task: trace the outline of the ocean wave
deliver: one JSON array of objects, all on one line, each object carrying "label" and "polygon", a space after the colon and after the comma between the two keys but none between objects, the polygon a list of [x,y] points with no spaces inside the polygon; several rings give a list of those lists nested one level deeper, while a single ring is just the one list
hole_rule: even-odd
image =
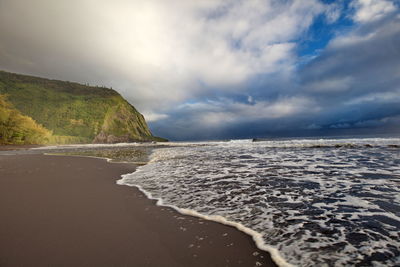
[{"label": "ocean wave", "polygon": [[152,193],[145,190],[142,186],[129,183],[129,173],[121,176],[122,178],[116,182],[119,185],[124,185],[138,188],[148,199],[156,201],[156,205],[171,208],[183,215],[187,215],[203,219],[220,223],[226,225],[234,227],[240,231],[252,237],[253,240],[258,248],[262,250],[266,251],[270,253],[271,257],[278,266],[283,267],[294,267],[294,265],[290,264],[282,257],[277,249],[273,247],[267,245],[262,238],[262,234],[251,229],[239,223],[227,220],[225,217],[217,215],[205,215],[198,212],[194,210],[181,208],[177,206],[169,204],[165,204],[162,198],[153,197]]},{"label": "ocean wave", "polygon": [[376,145],[367,149],[356,147],[348,149],[339,149],[334,146],[309,149],[299,146],[288,149],[264,142],[256,143],[250,142],[208,143],[186,147],[182,146],[175,146],[154,150],[148,165],[140,167],[137,172],[125,176],[118,183],[138,187],[150,197],[158,200],[160,204],[173,207],[179,211],[236,224],[239,228],[250,229],[255,237],[262,237],[262,242],[256,240],[258,246],[273,253],[276,249],[282,257],[289,263],[301,266],[324,266],[371,265],[375,262],[390,266],[396,266],[400,260],[400,218],[400,159],[399,150],[387,146],[396,145],[399,139],[355,140],[309,140],[283,141],[285,145],[311,143],[315,146],[317,142],[333,145],[344,142],[362,146],[367,143]]}]

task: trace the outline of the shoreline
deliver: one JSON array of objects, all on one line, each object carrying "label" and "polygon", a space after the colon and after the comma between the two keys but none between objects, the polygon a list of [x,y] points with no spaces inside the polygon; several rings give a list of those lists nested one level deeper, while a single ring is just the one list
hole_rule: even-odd
[{"label": "shoreline", "polygon": [[[125,176],[132,174],[133,173],[129,173],[121,175],[120,179],[116,179],[116,184],[121,186],[125,186],[132,187],[144,194],[146,198],[150,200],[155,202],[155,205],[160,207],[169,208],[185,216],[189,216],[206,220],[214,222],[235,228],[239,231],[251,237],[257,248],[268,253],[275,264],[280,267],[295,267],[291,264],[290,264],[284,259],[276,248],[272,247],[265,243],[262,237],[262,234],[252,229],[247,227],[243,224],[231,221],[222,216],[216,215],[209,216],[190,209],[185,209],[172,205],[164,204],[162,199],[153,197],[151,193],[147,191],[138,185],[130,185],[124,183]],[[98,156],[78,155],[66,155],[72,157],[82,157],[106,160],[108,164],[109,163],[113,163],[132,164],[136,165],[136,172],[138,168],[149,163],[149,161],[145,162],[138,162],[120,161],[110,158]],[[44,153],[44,155],[55,156],[66,156],[61,154]]]},{"label": "shoreline", "polygon": [[46,265],[73,266],[158,266],[275,266],[268,253],[257,248],[250,236],[230,226],[179,213],[171,208],[157,206],[154,200],[147,199],[144,194],[135,188],[116,185],[122,174],[132,173],[137,167],[132,164],[110,164],[104,159],[80,157],[41,155],[12,155],[0,157],[0,213],[5,219],[0,222],[0,266],[41,266]]},{"label": "shoreline", "polygon": [[222,216],[216,215],[205,215],[194,210],[180,208],[176,206],[172,205],[164,204],[163,199],[159,198],[153,197],[151,193],[147,191],[138,185],[130,185],[123,182],[125,174],[121,179],[117,180],[117,185],[132,187],[137,189],[145,195],[147,199],[155,201],[155,204],[160,207],[170,208],[179,213],[183,215],[202,219],[235,228],[237,230],[251,237],[257,248],[268,253],[275,265],[282,267],[295,267],[286,261],[280,254],[278,250],[266,244],[262,238],[262,234],[237,222],[231,221]]},{"label": "shoreline", "polygon": [[43,145],[18,145],[9,144],[5,145],[0,145],[0,151],[15,151],[28,150],[34,148],[40,148],[45,146]]}]

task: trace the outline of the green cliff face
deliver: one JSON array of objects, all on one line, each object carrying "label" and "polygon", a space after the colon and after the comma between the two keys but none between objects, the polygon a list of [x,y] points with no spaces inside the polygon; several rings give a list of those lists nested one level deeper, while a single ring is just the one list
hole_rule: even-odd
[{"label": "green cliff face", "polygon": [[[0,71],[0,94],[4,102],[9,102],[8,106],[17,111],[23,116],[30,117],[35,123],[51,133],[39,142],[24,142],[27,143],[108,143],[142,141],[164,141],[152,135],[143,116],[114,90],[106,88],[89,86],[68,82],[52,80],[4,72]],[[7,127],[4,123],[0,125],[0,129],[6,129]],[[0,140],[4,139],[0,132]]]},{"label": "green cliff face", "polygon": [[3,95],[0,95],[0,144],[27,144],[46,143],[50,141],[51,136],[51,132],[35,122],[32,118],[23,115],[10,104]]}]

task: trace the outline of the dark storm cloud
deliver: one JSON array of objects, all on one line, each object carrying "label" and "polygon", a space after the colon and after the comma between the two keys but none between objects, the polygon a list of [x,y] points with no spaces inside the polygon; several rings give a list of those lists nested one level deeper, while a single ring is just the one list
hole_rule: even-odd
[{"label": "dark storm cloud", "polygon": [[355,97],[373,92],[381,92],[382,93],[398,89],[400,78],[399,74],[400,60],[400,18],[397,16],[392,16],[382,23],[377,25],[367,25],[361,28],[349,35],[337,38],[330,45],[320,56],[311,62],[300,71],[300,75],[303,82],[303,90],[307,93],[323,99],[327,96],[333,97],[337,100],[344,100],[349,97]]},{"label": "dark storm cloud", "polygon": [[[223,99],[214,99],[222,108],[213,111],[208,107],[199,105],[198,109],[184,108],[172,116],[184,128],[193,130],[192,132],[184,131],[176,137],[184,139],[204,133],[200,138],[210,138],[214,135],[223,138],[240,138],[260,136],[316,134],[339,133],[336,129],[346,129],[347,134],[353,132],[359,134],[363,133],[384,132],[400,133],[399,119],[400,115],[400,18],[398,14],[393,14],[381,20],[363,24],[352,31],[333,40],[321,54],[287,79],[275,75],[273,79],[266,78],[255,81],[247,92],[250,95],[257,96],[258,101],[265,99],[275,102],[281,99],[302,99],[303,104],[294,108],[290,116],[271,116],[271,110],[266,109],[271,103],[255,107],[254,103],[238,98],[236,104],[230,103]],[[219,126],[213,129],[212,124],[200,123],[199,114],[205,114],[210,111],[209,117],[217,113],[221,118]],[[250,114],[231,109],[239,103],[255,111]],[[231,114],[240,114],[240,118],[233,120],[229,119]],[[155,122],[155,128],[161,131],[166,128]],[[291,101],[284,103],[289,106],[297,101]],[[200,129],[207,124],[207,131]],[[173,136],[172,132],[164,132],[168,135]],[[170,126],[174,122],[169,120]]]},{"label": "dark storm cloud", "polygon": [[361,125],[357,122],[372,120],[382,120],[389,117],[399,115],[400,109],[400,17],[395,14],[378,23],[364,25],[349,35],[337,38],[330,45],[321,55],[301,70],[299,74],[302,80],[301,88],[304,93],[313,97],[324,109],[319,123],[335,123],[335,121],[347,121],[352,122],[351,126]]}]

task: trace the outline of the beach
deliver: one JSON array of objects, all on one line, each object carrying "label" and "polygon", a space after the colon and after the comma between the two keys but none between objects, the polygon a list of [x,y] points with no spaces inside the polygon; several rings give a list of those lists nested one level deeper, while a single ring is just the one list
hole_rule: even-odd
[{"label": "beach", "polygon": [[105,160],[85,157],[35,155],[0,155],[0,267],[11,266],[275,266],[268,253],[257,249],[251,237],[232,227],[194,217],[182,215],[170,208],[156,206],[154,201],[148,199],[136,188],[115,184],[121,175],[135,171],[136,165],[124,163],[109,163]]}]

